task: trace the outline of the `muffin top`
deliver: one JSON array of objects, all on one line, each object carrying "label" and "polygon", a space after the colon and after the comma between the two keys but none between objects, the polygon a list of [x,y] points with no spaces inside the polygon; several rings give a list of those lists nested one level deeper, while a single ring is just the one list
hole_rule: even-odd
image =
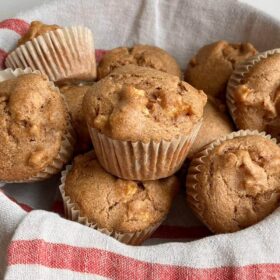
[{"label": "muffin top", "polygon": [[105,228],[108,230],[126,233],[145,230],[159,222],[166,216],[169,210],[174,196],[178,188],[178,182],[175,176],[160,180],[141,182],[122,180],[106,172],[100,165],[93,151],[76,157],[72,168],[66,177],[65,186],[65,194],[70,197],[71,202],[76,203],[83,217],[87,217],[90,222],[97,224],[99,228]]},{"label": "muffin top", "polygon": [[191,158],[206,145],[217,139],[230,133],[234,130],[233,125],[229,117],[223,112],[216,108],[212,102],[208,100],[204,110],[203,119],[202,125],[194,142],[189,151],[188,158]]},{"label": "muffin top", "polygon": [[62,28],[57,25],[46,25],[39,21],[32,21],[28,31],[18,42],[17,45],[18,46],[22,45],[31,40],[50,31],[52,31]]},{"label": "muffin top", "polygon": [[76,153],[80,153],[88,151],[91,147],[91,141],[86,122],[82,108],[83,99],[85,94],[91,87],[91,85],[67,85],[60,88],[61,93],[65,96],[66,101],[68,105],[70,116],[71,114],[72,123],[73,127],[76,132],[77,136],[77,140],[75,150]]},{"label": "muffin top", "polygon": [[100,63],[97,70],[98,72],[98,79],[102,79],[109,74],[116,68],[129,64],[131,64],[151,68],[177,76],[181,78],[181,71],[179,66],[176,61],[172,56],[162,49],[154,46],[146,45],[136,45],[130,48],[125,47],[121,47],[113,49],[105,54]]},{"label": "muffin top", "polygon": [[63,135],[66,134],[69,118],[64,101],[58,90],[54,88],[46,78],[38,74],[26,74],[13,79],[7,80],[0,83],[0,137],[1,141],[0,150],[0,181],[10,181],[27,179],[37,174],[50,164],[58,154],[60,149]]},{"label": "muffin top", "polygon": [[118,68],[106,77],[95,84],[87,93],[84,98],[83,107],[86,117],[89,126],[96,129],[107,136],[119,140],[148,142],[151,140],[159,141],[164,140],[170,140],[175,137],[181,135],[188,135],[196,123],[201,119],[203,112],[203,108],[206,102],[206,95],[201,91],[197,90],[185,82],[181,81],[178,77],[149,68],[132,65],[129,65]]},{"label": "muffin top", "polygon": [[260,131],[265,131],[280,140],[280,54],[275,54],[264,59],[262,59],[249,70],[242,79],[240,85],[235,87],[231,95],[235,104],[233,113],[236,124],[240,129],[256,129]]},{"label": "muffin top", "polygon": [[231,44],[225,41],[220,41],[207,45],[200,49],[196,55],[190,61],[185,74],[185,80],[196,88],[204,91],[208,95],[224,99],[227,82],[236,64],[244,60],[257,53],[256,49],[249,43],[235,44]]},{"label": "muffin top", "polygon": [[[217,233],[234,232],[254,224],[258,222],[274,211],[279,206],[280,192],[280,148],[275,142],[260,135],[252,136],[240,136],[223,142],[210,151],[208,155],[203,159],[203,163],[196,167],[200,170],[197,174],[196,184],[192,184],[191,177],[188,177],[187,184],[188,201],[195,212],[209,227],[212,231]],[[197,165],[197,161],[193,161],[191,168]]]}]

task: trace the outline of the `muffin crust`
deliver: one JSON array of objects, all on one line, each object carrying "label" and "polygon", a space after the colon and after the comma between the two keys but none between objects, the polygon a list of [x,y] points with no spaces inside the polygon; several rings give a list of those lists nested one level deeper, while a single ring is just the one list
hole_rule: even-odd
[{"label": "muffin crust", "polygon": [[18,41],[17,46],[18,46],[22,45],[31,40],[50,31],[53,31],[61,28],[57,25],[46,25],[39,21],[32,21],[29,29],[27,33]]},{"label": "muffin crust", "polygon": [[52,162],[54,158],[58,155],[61,145],[63,135],[67,132],[67,126],[69,118],[64,101],[59,92],[53,88],[45,77],[37,74],[26,74],[14,79],[8,80],[0,83],[0,137],[1,141],[0,150],[0,181],[14,181],[27,179],[36,175]]},{"label": "muffin crust", "polygon": [[71,117],[73,127],[77,135],[77,139],[75,149],[75,153],[80,153],[87,152],[92,146],[91,141],[86,122],[82,108],[83,99],[85,94],[91,87],[91,85],[67,85],[60,88],[61,93],[64,95],[68,106]]},{"label": "muffin crust", "polygon": [[225,93],[227,82],[236,65],[242,61],[258,53],[251,43],[231,44],[225,41],[219,41],[208,45],[207,45],[200,49],[196,55],[190,61],[185,74],[185,80],[196,88],[204,91],[208,95],[225,100]]},{"label": "muffin crust", "polygon": [[92,88],[85,96],[83,106],[88,125],[96,129],[107,136],[114,139],[130,141],[140,141],[147,142],[151,140],[159,141],[164,140],[169,140],[179,135],[188,135],[196,123],[201,119],[203,112],[203,108],[206,102],[206,95],[201,91],[196,90],[186,82],[180,81],[178,77],[152,69],[148,68],[131,65],[127,65],[117,69],[109,75],[95,84]]},{"label": "muffin crust", "polygon": [[76,157],[71,171],[67,174],[65,185],[65,194],[70,197],[71,201],[76,203],[83,217],[87,217],[89,221],[97,224],[99,228],[106,228],[107,230],[125,233],[141,231],[161,221],[167,214],[170,208],[172,200],[178,188],[178,182],[175,176],[160,180],[141,182],[122,180],[106,172],[100,165],[95,156],[94,152],[90,152]]},{"label": "muffin crust", "polygon": [[275,54],[268,57],[255,64],[243,78],[240,85],[235,88],[232,95],[235,102],[234,119],[238,128],[243,129],[256,129],[259,131],[265,131],[280,140],[280,54]]},{"label": "muffin crust", "polygon": [[280,147],[274,142],[259,135],[255,136],[254,135],[237,137],[223,142],[210,151],[207,157],[203,159],[203,163],[198,167],[200,171],[197,175],[196,184],[192,184],[189,177],[187,181],[188,202],[195,212],[200,218],[213,232],[218,233],[234,232],[252,225],[258,222],[274,211],[279,206],[280,192]]},{"label": "muffin crust", "polygon": [[131,48],[123,47],[116,48],[106,53],[102,59],[99,65],[97,70],[98,74],[98,79],[102,79],[109,74],[115,69],[122,66],[129,64],[152,68],[161,71],[177,76],[181,79],[181,71],[179,66],[176,61],[172,56],[162,49],[154,46],[146,45],[136,45]]},{"label": "muffin crust", "polygon": [[194,142],[190,149],[188,154],[188,158],[191,158],[198,152],[206,145],[217,139],[230,133],[234,130],[232,122],[225,112],[223,112],[216,108],[212,102],[208,100],[204,110],[203,119],[202,125]]}]

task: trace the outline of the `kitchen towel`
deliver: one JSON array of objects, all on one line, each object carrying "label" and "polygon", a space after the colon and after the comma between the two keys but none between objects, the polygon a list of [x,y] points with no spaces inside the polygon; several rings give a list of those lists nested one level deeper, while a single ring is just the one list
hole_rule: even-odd
[{"label": "kitchen towel", "polygon": [[[84,226],[64,219],[50,210],[60,211],[61,205],[57,196],[57,189],[59,182],[59,175],[42,183],[26,184],[12,184],[2,186],[0,196],[0,275],[6,279],[150,279],[262,279],[277,279],[280,275],[280,214],[278,210],[258,224],[237,233],[212,236],[192,215],[185,205],[183,192],[179,195],[168,219],[152,238],[142,246],[134,247],[122,244],[112,238]],[[140,0],[136,1],[84,0],[50,1],[44,5],[18,15],[16,19],[10,19],[0,23],[0,66],[4,67],[5,56],[16,46],[16,42],[28,29],[31,20],[40,20],[46,23],[54,23],[64,26],[80,24],[88,26],[93,31],[98,59],[108,49],[119,46],[130,45],[135,43],[152,44],[163,48],[174,55],[183,69],[192,55],[202,46],[213,41],[223,39],[234,42],[245,41],[252,42],[260,51],[279,47],[280,37],[280,23],[252,8],[233,0]],[[44,209],[49,211],[36,210]]]}]

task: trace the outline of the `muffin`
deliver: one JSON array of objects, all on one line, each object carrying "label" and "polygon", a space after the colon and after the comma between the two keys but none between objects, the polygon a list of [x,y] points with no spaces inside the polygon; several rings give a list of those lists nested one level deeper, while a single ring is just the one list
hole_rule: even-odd
[{"label": "muffin", "polygon": [[58,30],[56,29],[61,29],[61,27],[57,25],[48,25],[43,23],[39,21],[34,21],[32,22],[31,23],[29,29],[26,34],[19,39],[17,43],[17,47],[26,43],[48,32]]},{"label": "muffin", "polygon": [[63,94],[66,100],[71,118],[73,127],[75,131],[77,136],[75,148],[75,154],[83,153],[88,151],[92,148],[92,144],[88,130],[86,122],[82,108],[83,99],[85,94],[91,87],[91,85],[66,85],[60,88],[61,93]]},{"label": "muffin", "polygon": [[233,118],[237,127],[241,129],[255,129],[259,131],[265,131],[270,134],[278,140],[280,140],[280,86],[279,82],[280,72],[280,49],[276,49],[268,52],[262,53],[244,62],[238,67],[236,69],[230,79],[227,92],[227,103]]},{"label": "muffin", "polygon": [[0,137],[1,141],[0,150],[0,181],[9,182],[27,182],[41,180],[59,172],[72,156],[73,146],[74,139],[72,135],[72,129],[65,102],[57,88],[44,76],[36,72],[31,74],[29,69],[24,71],[19,69],[13,72],[9,69],[0,72]]},{"label": "muffin", "polygon": [[127,65],[117,69],[94,85],[87,93],[84,98],[83,107],[90,133],[97,156],[102,166],[109,172],[121,178],[133,180],[153,180],[169,176],[178,170],[186,157],[189,149],[200,127],[203,108],[206,102],[206,95],[184,82],[175,76],[149,68],[132,65]]},{"label": "muffin", "polygon": [[185,74],[185,80],[197,89],[202,90],[208,95],[225,101],[226,86],[232,72],[237,64],[246,59],[256,54],[258,52],[251,43],[231,44],[225,41],[219,41],[208,45],[207,45],[200,49],[196,55],[190,61]]},{"label": "muffin", "polygon": [[38,21],[33,21],[28,32],[19,40],[17,48],[9,54],[6,60],[6,67],[9,67],[13,69],[19,68],[24,69],[29,66],[33,70],[40,70],[40,72],[48,76],[51,81],[62,83],[69,81],[92,80],[96,78],[96,64],[92,33],[88,28],[80,26],[68,27],[63,28],[56,25],[46,25]]},{"label": "muffin", "polygon": [[198,152],[206,145],[217,139],[230,133],[234,130],[232,122],[226,114],[218,109],[214,105],[211,101],[208,101],[205,107],[203,117],[202,125],[196,138],[188,154],[188,158],[191,158]]},{"label": "muffin", "polygon": [[255,224],[263,219],[272,212],[279,206],[280,192],[280,148],[274,140],[264,134],[260,134],[256,131],[239,131],[220,139],[209,145],[200,153],[194,158],[191,164],[187,180],[187,199],[190,206],[198,217],[215,233],[222,233],[235,232]]},{"label": "muffin", "polygon": [[177,76],[181,79],[181,72],[180,67],[172,56],[162,49],[154,46],[146,45],[136,45],[131,48],[123,47],[116,48],[109,51],[104,55],[97,69],[98,79],[102,79],[109,74],[115,69],[122,66],[129,64],[152,68],[157,70],[171,74]]},{"label": "muffin", "polygon": [[178,189],[178,182],[175,176],[160,180],[141,182],[122,180],[108,173],[102,168],[93,151],[76,157],[72,168],[63,174],[62,183],[60,187],[68,218],[77,221],[94,228],[104,233],[108,234],[122,242],[133,245],[141,244],[144,240],[148,238],[164,219],[169,211],[173,199]]}]

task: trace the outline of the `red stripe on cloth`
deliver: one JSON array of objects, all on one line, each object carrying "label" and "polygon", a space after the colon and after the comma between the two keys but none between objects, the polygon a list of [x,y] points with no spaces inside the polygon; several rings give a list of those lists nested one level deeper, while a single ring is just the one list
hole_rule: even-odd
[{"label": "red stripe on cloth", "polygon": [[96,51],[95,49],[96,62],[99,63],[103,57],[104,55],[107,51],[108,50],[98,49]]},{"label": "red stripe on cloth", "polygon": [[14,31],[20,35],[23,36],[28,30],[30,25],[26,22],[20,19],[8,19],[1,22],[0,23],[0,29],[8,29]]},{"label": "red stripe on cloth", "polygon": [[64,209],[63,202],[61,201],[55,201],[52,206],[51,211],[61,215],[62,216],[64,216]]},{"label": "red stripe on cloth", "polygon": [[193,239],[202,238],[211,235],[211,233],[206,227],[202,226],[190,227],[185,227],[173,226],[161,225],[155,232],[152,236],[152,238],[173,239]]},{"label": "red stripe on cloth", "polygon": [[0,50],[0,69],[4,69],[5,68],[5,64],[4,63],[6,58],[8,54],[8,53],[1,49]]},{"label": "red stripe on cloth", "polygon": [[240,267],[195,268],[180,266],[157,264],[159,263],[149,263],[114,253],[109,251],[93,248],[82,248],[61,244],[57,244],[46,242],[42,240],[23,240],[19,241],[13,241],[9,247],[8,254],[8,266],[20,264],[29,265],[40,265],[51,268],[71,270],[71,271],[94,274],[115,279],[130,280],[136,279],[141,280],[151,279],[166,280],[184,279],[193,280],[212,280],[216,279],[223,280],[250,280],[277,279],[280,274],[280,264],[259,264]]},{"label": "red stripe on cloth", "polygon": [[6,197],[7,197],[13,202],[20,206],[23,210],[27,212],[31,212],[33,209],[33,208],[23,203],[18,202],[17,200],[12,197],[7,195],[3,192]]},{"label": "red stripe on cloth", "polygon": [[23,210],[27,212],[31,212],[33,209],[33,208],[26,204],[22,203],[16,202]]}]

